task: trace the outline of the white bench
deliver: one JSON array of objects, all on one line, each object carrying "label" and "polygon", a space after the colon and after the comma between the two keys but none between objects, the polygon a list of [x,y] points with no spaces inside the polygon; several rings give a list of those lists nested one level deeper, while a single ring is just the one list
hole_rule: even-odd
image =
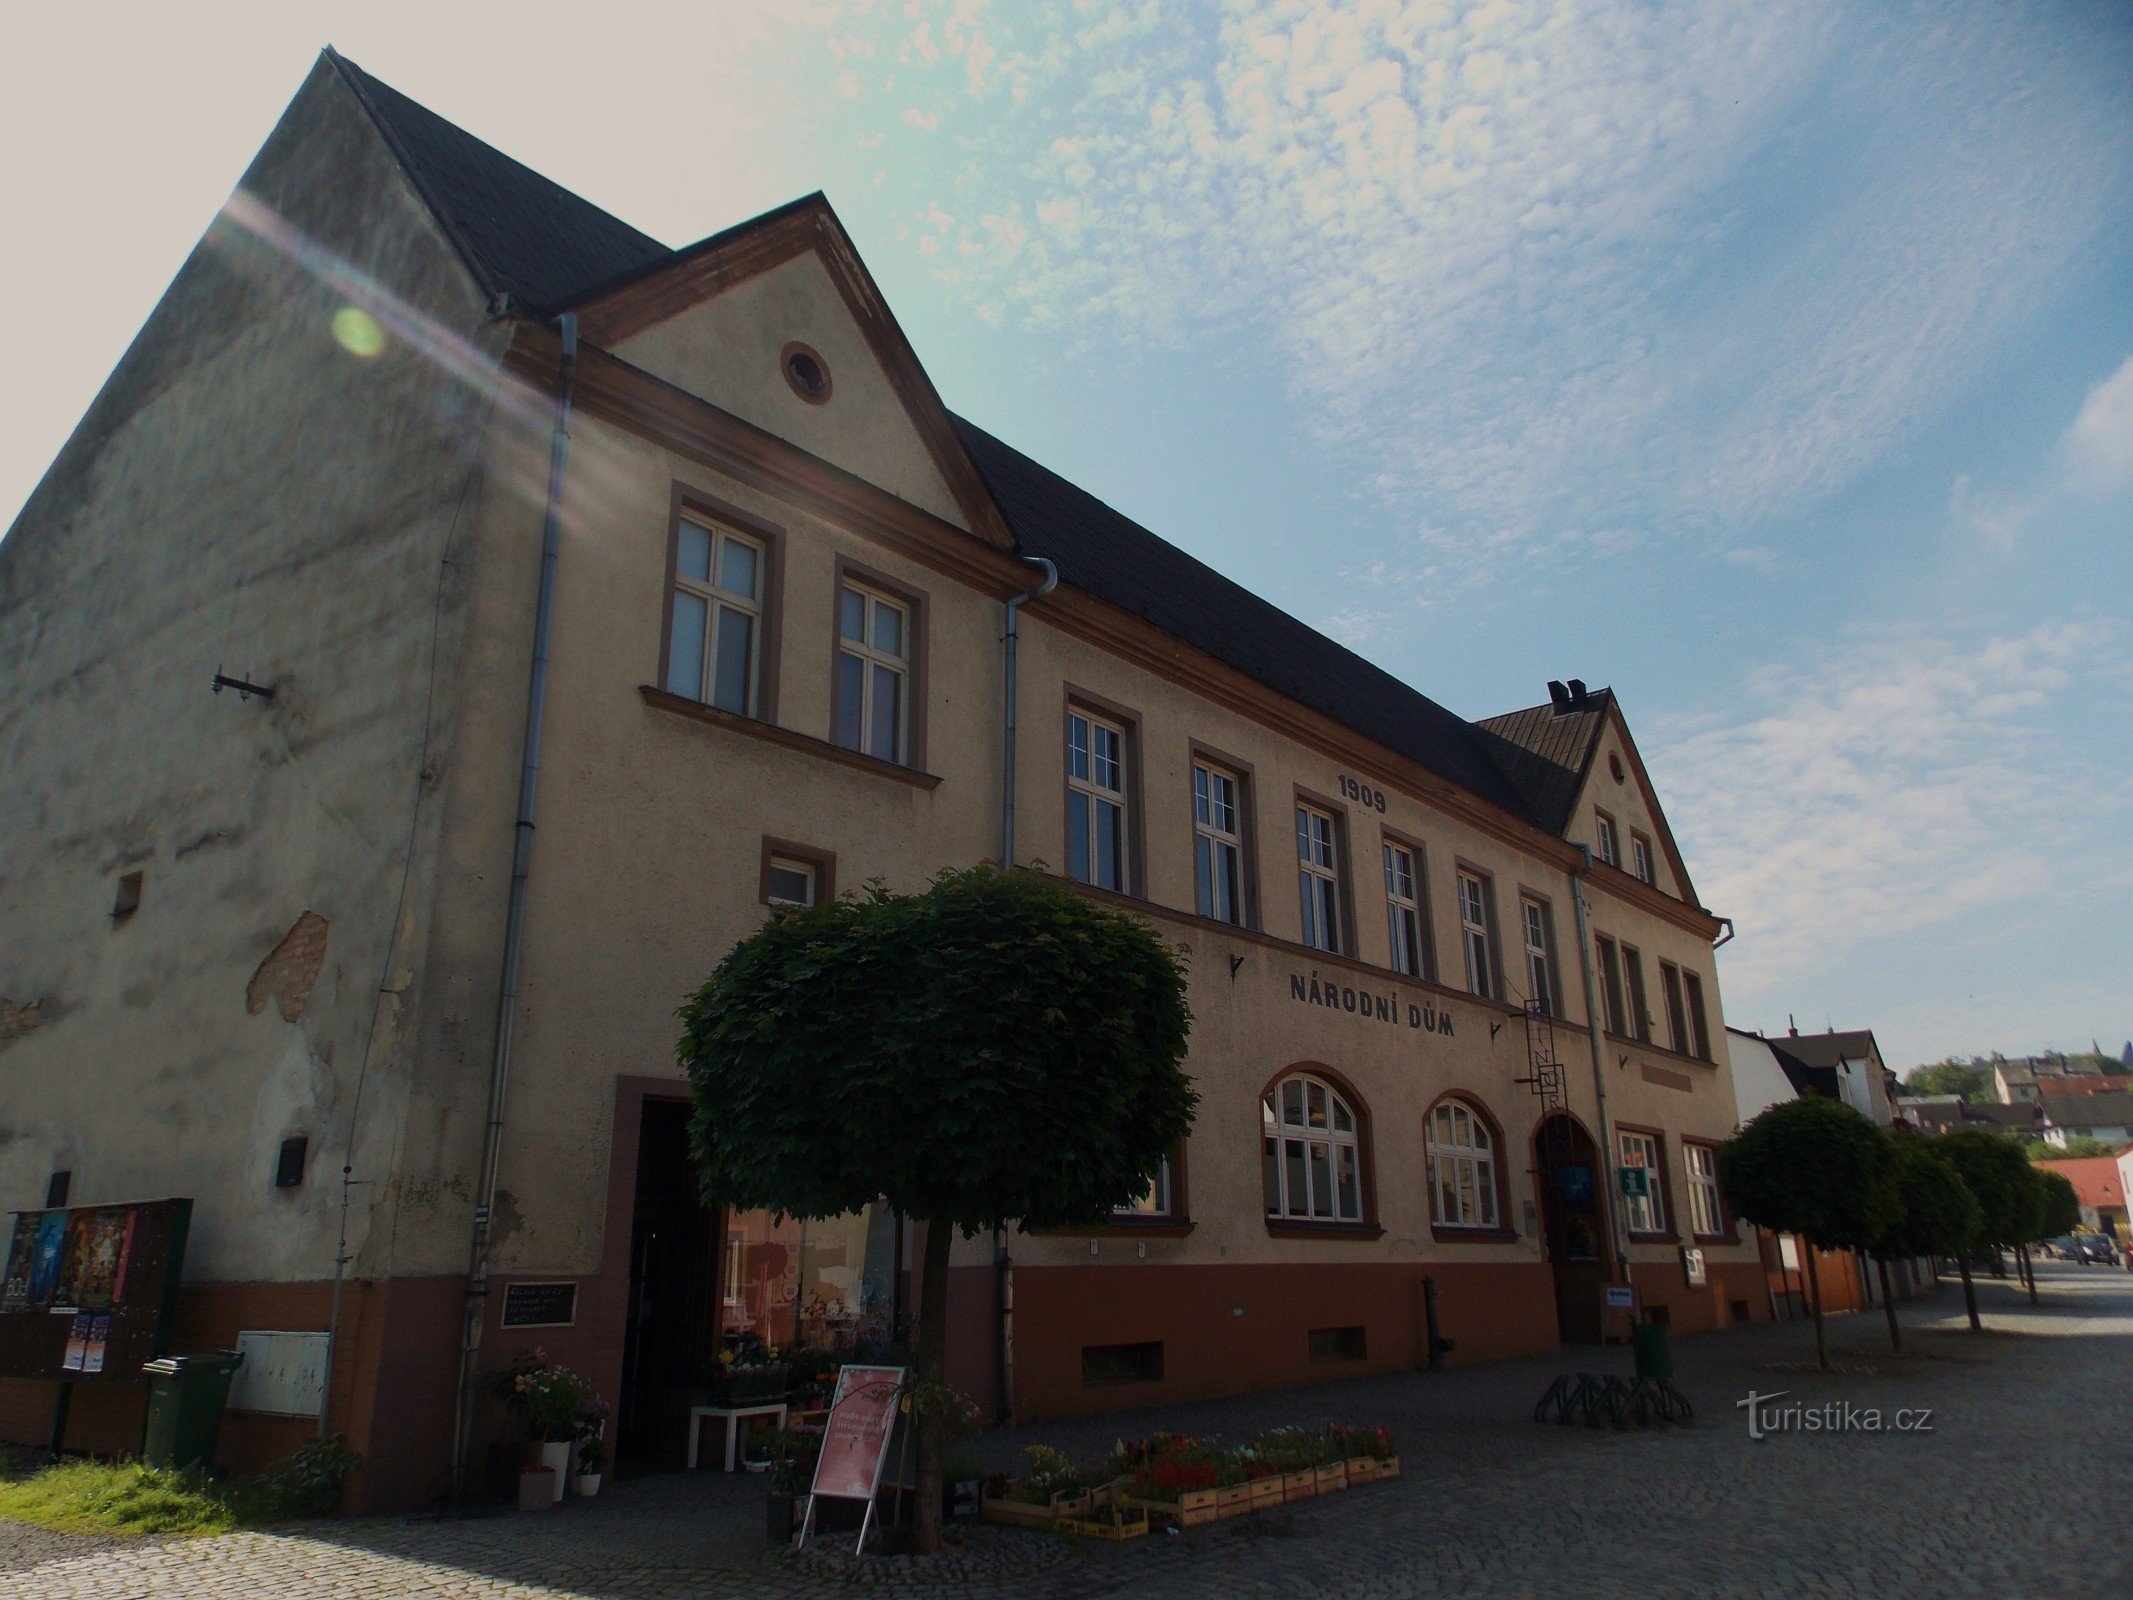
[{"label": "white bench", "polygon": [[692,1471],[698,1467],[702,1421],[707,1418],[723,1418],[725,1423],[724,1470],[729,1473],[735,1470],[739,1420],[746,1417],[770,1415],[775,1417],[777,1427],[784,1427],[788,1411],[786,1402],[778,1401],[734,1406],[702,1405],[691,1407],[687,1464]]}]

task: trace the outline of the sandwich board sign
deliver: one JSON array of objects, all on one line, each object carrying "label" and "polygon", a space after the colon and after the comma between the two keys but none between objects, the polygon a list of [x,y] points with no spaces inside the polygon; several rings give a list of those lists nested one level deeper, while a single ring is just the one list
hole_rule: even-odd
[{"label": "sandwich board sign", "polygon": [[812,1530],[817,1506],[824,1497],[865,1501],[867,1506],[855,1550],[863,1552],[874,1514],[874,1505],[904,1385],[905,1369],[900,1367],[847,1365],[840,1369],[817,1462],[809,1502],[798,1541],[803,1548]]}]

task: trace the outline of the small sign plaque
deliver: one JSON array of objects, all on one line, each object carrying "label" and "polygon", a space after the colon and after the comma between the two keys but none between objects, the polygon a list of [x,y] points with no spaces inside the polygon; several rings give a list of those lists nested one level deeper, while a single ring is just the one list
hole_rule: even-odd
[{"label": "small sign plaque", "polygon": [[1603,1303],[1607,1310],[1634,1310],[1634,1288],[1628,1285],[1604,1285],[1603,1290]]},{"label": "small sign plaque", "polygon": [[1647,1169],[1640,1167],[1622,1167],[1618,1172],[1621,1193],[1627,1198],[1648,1198],[1650,1194],[1650,1175]]},{"label": "small sign plaque", "polygon": [[1681,1255],[1686,1284],[1691,1287],[1704,1287],[1707,1282],[1707,1269],[1704,1250],[1700,1247],[1682,1247]]},{"label": "small sign plaque", "polygon": [[511,1328],[565,1327],[574,1325],[577,1285],[573,1282],[513,1282],[505,1287],[501,1326]]}]

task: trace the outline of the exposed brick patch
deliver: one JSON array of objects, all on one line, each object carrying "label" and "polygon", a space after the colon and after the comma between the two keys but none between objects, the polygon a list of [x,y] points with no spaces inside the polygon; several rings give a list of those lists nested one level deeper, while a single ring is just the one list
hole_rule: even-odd
[{"label": "exposed brick patch", "polygon": [[17,1005],[9,1000],[0,997],[0,1050],[4,1050],[19,1038],[41,1025],[43,1021],[43,1004],[40,1000]]},{"label": "exposed brick patch", "polygon": [[328,941],[328,923],[321,915],[307,909],[261,963],[246,988],[247,1013],[257,1015],[272,998],[285,1021],[294,1022],[300,1019],[309,994],[323,967]]}]

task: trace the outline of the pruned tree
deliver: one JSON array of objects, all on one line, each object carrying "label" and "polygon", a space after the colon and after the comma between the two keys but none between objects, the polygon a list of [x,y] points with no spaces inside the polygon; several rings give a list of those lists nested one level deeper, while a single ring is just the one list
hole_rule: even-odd
[{"label": "pruned tree", "polygon": [[1873,1245],[1892,1347],[1900,1353],[1904,1347],[1893,1301],[1888,1265],[1890,1258],[1960,1254],[1977,1231],[1981,1218],[1978,1206],[1955,1167],[1938,1152],[1933,1141],[1915,1134],[1890,1135],[1898,1207],[1889,1227],[1876,1238]]},{"label": "pruned tree", "polygon": [[1816,1250],[1869,1250],[1900,1213],[1889,1136],[1847,1105],[1818,1095],[1776,1103],[1751,1120],[1719,1153],[1719,1177],[1726,1202],[1736,1214],[1776,1233],[1795,1233],[1805,1241],[1818,1361],[1825,1370],[1829,1364]]},{"label": "pruned tree", "polygon": [[1196,1100],[1183,1067],[1190,1025],[1182,956],[1143,919],[1107,908],[1036,875],[984,867],[941,875],[921,894],[895,895],[875,885],[859,898],[780,912],[730,952],[680,1014],[684,1027],[677,1053],[692,1087],[691,1143],[708,1201],[817,1220],[880,1202],[925,1225],[915,1353],[919,1549],[937,1549],[946,1391],[943,1380],[950,1244],[956,1232],[1098,1224],[1145,1192],[1189,1129]]},{"label": "pruned tree", "polygon": [[2071,1232],[2080,1226],[2080,1209],[2078,1195],[2071,1181],[2063,1174],[2032,1164],[2029,1169],[2030,1193],[2024,1238],[2018,1249],[2031,1305],[2038,1303],[2031,1245]]},{"label": "pruned tree", "polygon": [[1959,1129],[1934,1138],[1935,1150],[1954,1165],[1980,1209],[1978,1230],[1957,1255],[1971,1330],[1982,1331],[1971,1267],[1971,1256],[1979,1252],[2007,1248],[2019,1243],[2033,1219],[2036,1200],[2029,1176],[2032,1167],[2016,1139],[1983,1129]]}]

